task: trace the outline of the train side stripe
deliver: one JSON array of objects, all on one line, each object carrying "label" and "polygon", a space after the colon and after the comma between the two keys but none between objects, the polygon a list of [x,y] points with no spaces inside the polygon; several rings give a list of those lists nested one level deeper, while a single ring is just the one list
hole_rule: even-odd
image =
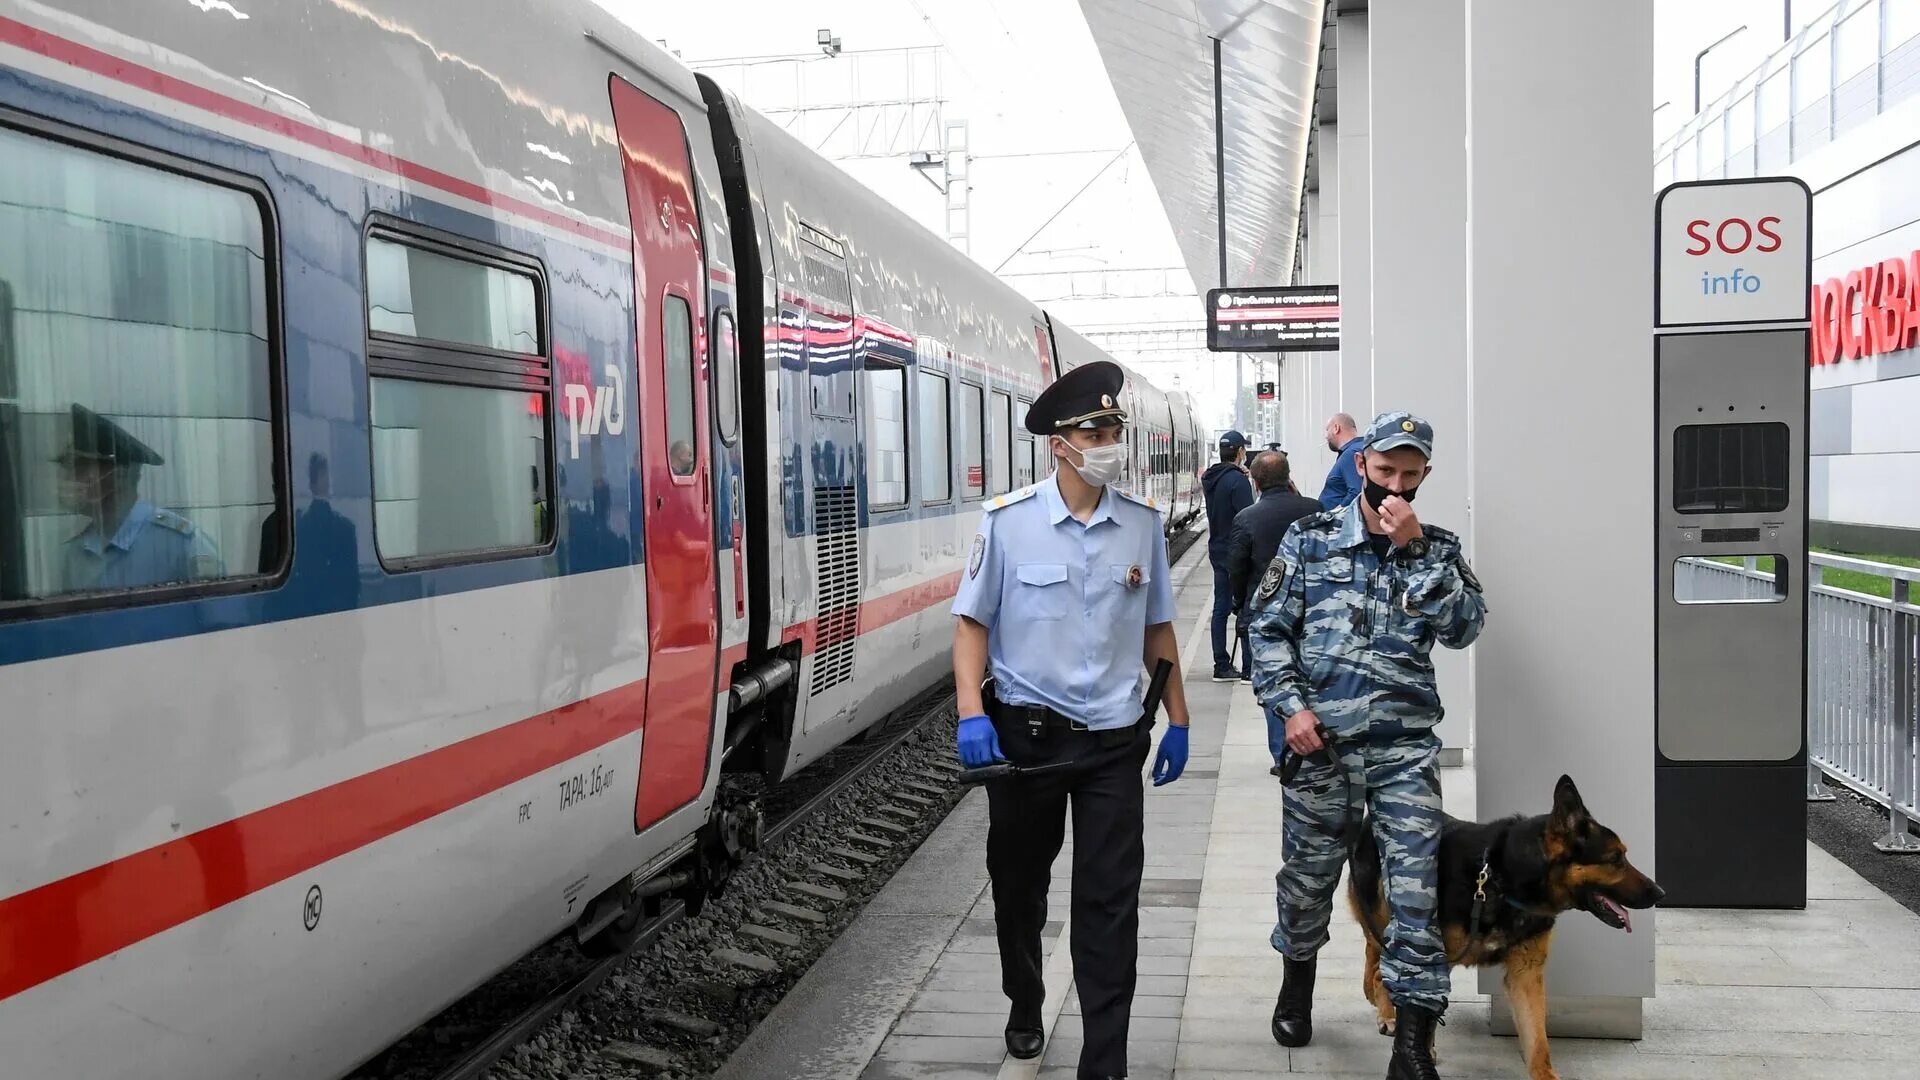
[{"label": "train side stripe", "polygon": [[642,680],[379,769],[42,886],[0,901],[0,1001],[13,995],[638,730],[644,714],[646,682]]},{"label": "train side stripe", "polygon": [[[0,1001],[485,795],[642,729],[647,683],[642,680],[367,773],[0,900]],[[861,604],[861,629],[866,633],[946,602],[958,587],[957,571]],[[812,652],[814,622],[787,627],[785,640],[803,640],[805,652]],[[744,644],[724,649],[722,678],[747,654]]]},{"label": "train side stripe", "polygon": [[366,166],[429,186],[483,205],[506,211],[629,253],[631,237],[574,218],[392,154],[266,109],[5,17],[0,17],[0,41],[119,83],[352,160]]}]

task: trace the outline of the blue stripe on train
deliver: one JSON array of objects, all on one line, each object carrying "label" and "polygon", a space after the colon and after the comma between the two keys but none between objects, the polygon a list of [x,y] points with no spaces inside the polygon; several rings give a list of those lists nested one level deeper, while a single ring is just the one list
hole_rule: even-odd
[{"label": "blue stripe on train", "polygon": [[[359,240],[367,209],[539,257],[547,270],[554,351],[585,358],[594,373],[616,357],[631,370],[633,350],[630,262],[284,154],[0,66],[0,103],[261,180],[269,190],[277,223],[288,462],[297,524],[312,501],[306,463],[316,453],[330,460],[334,508],[351,523],[357,581],[322,571],[347,546],[337,532],[296,524],[292,571],[282,584],[267,590],[0,622],[0,665],[616,567],[642,560],[640,505],[632,465],[638,424],[628,424],[622,436],[582,437],[581,458],[573,460],[565,421],[554,424],[556,475],[555,544],[542,554],[399,573],[388,572],[377,559],[373,536],[370,446]],[[730,506],[720,499],[719,542],[730,546]],[[737,455],[721,460],[722,477],[737,469]],[[640,415],[631,397],[626,415]]]}]

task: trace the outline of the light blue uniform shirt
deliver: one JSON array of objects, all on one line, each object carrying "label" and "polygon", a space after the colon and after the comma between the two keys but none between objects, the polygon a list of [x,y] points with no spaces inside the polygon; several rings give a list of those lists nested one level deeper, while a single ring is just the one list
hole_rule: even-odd
[{"label": "light blue uniform shirt", "polygon": [[1046,706],[1096,731],[1135,724],[1141,716],[1144,638],[1148,626],[1173,621],[1175,610],[1161,517],[1151,502],[1108,486],[1086,525],[1072,516],[1053,478],[988,502],[952,610],[989,629],[989,663],[998,700],[1009,705]]},{"label": "light blue uniform shirt", "polygon": [[137,588],[173,583],[219,579],[224,573],[219,553],[209,538],[186,519],[139,498],[111,537],[103,537],[100,529],[92,524],[65,544],[63,555],[63,582],[65,591],[76,592],[103,589]]}]

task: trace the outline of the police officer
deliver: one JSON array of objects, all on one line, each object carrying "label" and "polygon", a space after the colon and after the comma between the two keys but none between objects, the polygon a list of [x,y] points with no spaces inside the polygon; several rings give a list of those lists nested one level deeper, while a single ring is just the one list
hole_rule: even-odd
[{"label": "police officer", "polygon": [[1103,360],[1074,368],[1046,389],[1029,408],[1027,424],[1059,460],[1053,477],[994,500],[986,507],[954,605],[959,757],[971,768],[1002,759],[1036,770],[989,781],[988,851],[1004,989],[1012,1005],[1005,1035],[1009,1053],[1021,1059],[1039,1056],[1044,1038],[1041,940],[1052,863],[1062,843],[1065,813],[1071,800],[1075,839],[1071,912],[1072,961],[1085,1024],[1078,1074],[1082,1078],[1123,1077],[1136,969],[1139,891],[1144,861],[1142,768],[1151,742],[1142,704],[1143,671],[1165,657],[1176,666],[1164,694],[1170,722],[1153,767],[1155,785],[1177,780],[1186,762],[1188,716],[1179,678],[1173,600],[1162,520],[1151,502],[1113,487],[1126,460],[1121,368]]},{"label": "police officer", "polygon": [[59,495],[63,509],[89,518],[85,528],[65,542],[62,554],[62,585],[67,592],[129,588],[214,579],[224,576],[222,562],[215,545],[186,518],[155,506],[138,494],[141,467],[165,463],[160,455],[112,421],[75,402],[71,407],[71,442],[55,460],[62,466]]},{"label": "police officer", "polygon": [[1433,1027],[1448,1005],[1449,967],[1436,920],[1441,800],[1434,726],[1443,716],[1429,654],[1434,643],[1461,649],[1478,637],[1487,608],[1455,534],[1420,522],[1410,505],[1430,469],[1433,433],[1427,421],[1400,411],[1376,417],[1360,451],[1361,498],[1303,519],[1288,532],[1255,593],[1250,629],[1255,691],[1263,706],[1285,718],[1285,743],[1294,753],[1313,754],[1322,747],[1319,726],[1333,737],[1332,765],[1307,762],[1283,797],[1284,864],[1277,876],[1278,921],[1270,942],[1284,957],[1283,983],[1272,1019],[1272,1035],[1285,1047],[1309,1042],[1316,952],[1327,941],[1333,894],[1348,854],[1343,835],[1370,807],[1391,909],[1380,973],[1398,1016],[1388,1080],[1438,1080],[1429,1050]]}]

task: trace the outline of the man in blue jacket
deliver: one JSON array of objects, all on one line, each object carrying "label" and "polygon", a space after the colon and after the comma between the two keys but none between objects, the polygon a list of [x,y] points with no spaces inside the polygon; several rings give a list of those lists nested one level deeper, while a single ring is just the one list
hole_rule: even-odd
[{"label": "man in blue jacket", "polygon": [[1362,486],[1357,459],[1363,443],[1355,421],[1350,414],[1339,412],[1329,419],[1324,432],[1328,448],[1336,454],[1336,460],[1329,473],[1318,498],[1323,509],[1332,510],[1345,506],[1358,494]]},{"label": "man in blue jacket", "polygon": [[1240,670],[1235,670],[1227,643],[1227,622],[1235,600],[1229,582],[1229,549],[1234,519],[1240,511],[1253,504],[1252,485],[1244,466],[1247,438],[1238,430],[1227,430],[1218,442],[1219,460],[1208,468],[1202,479],[1209,522],[1209,556],[1214,569],[1214,602],[1211,627],[1214,662],[1213,681],[1230,682],[1250,679],[1250,661],[1244,648],[1240,649]]}]

